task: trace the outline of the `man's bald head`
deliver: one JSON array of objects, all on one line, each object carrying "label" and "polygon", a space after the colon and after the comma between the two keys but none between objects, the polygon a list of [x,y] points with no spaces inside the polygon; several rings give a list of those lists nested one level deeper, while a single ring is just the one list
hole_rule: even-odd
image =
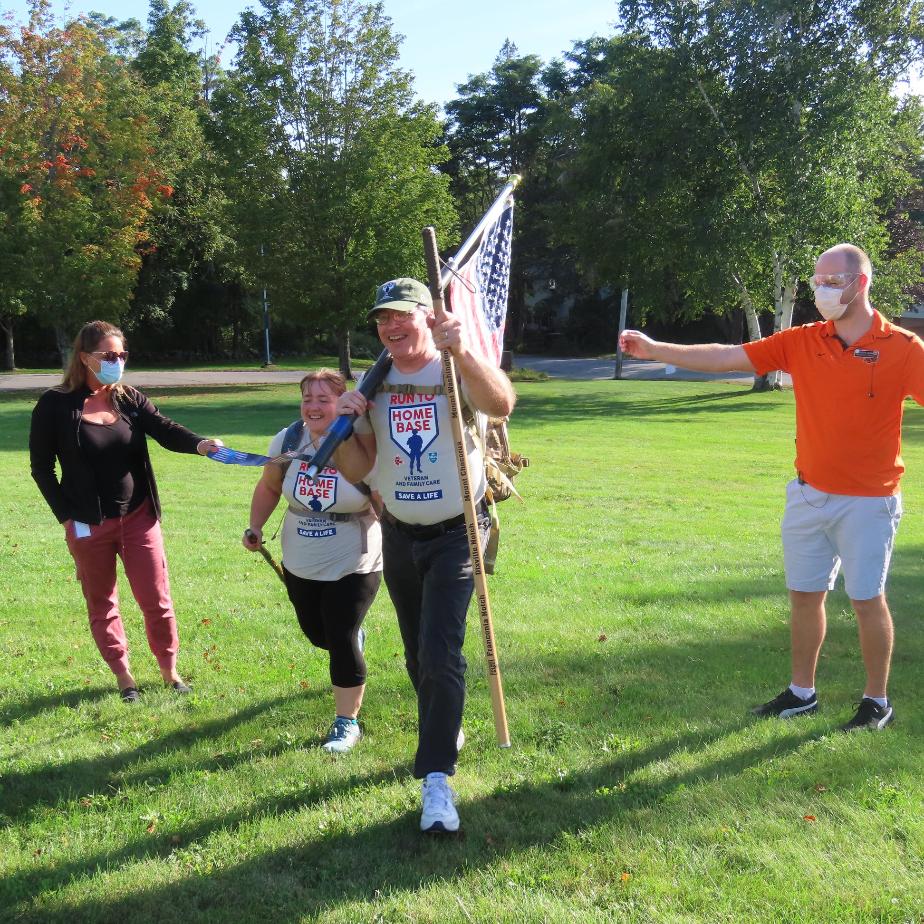
[{"label": "man's bald head", "polygon": [[842,272],[857,274],[862,273],[867,279],[869,284],[872,279],[872,264],[867,254],[857,246],[847,243],[840,243],[825,251],[819,258],[816,264],[816,273],[820,275]]}]

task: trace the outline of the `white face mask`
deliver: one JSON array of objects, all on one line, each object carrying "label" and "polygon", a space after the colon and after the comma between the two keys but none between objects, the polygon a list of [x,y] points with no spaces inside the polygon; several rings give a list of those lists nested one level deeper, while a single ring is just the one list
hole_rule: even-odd
[{"label": "white face mask", "polygon": [[103,385],[113,385],[117,383],[121,380],[124,369],[124,363],[119,360],[112,362],[101,360],[99,371],[95,373],[97,379]]},{"label": "white face mask", "polygon": [[850,303],[842,304],[841,299],[844,290],[828,286],[819,286],[814,293],[815,306],[825,320],[835,321],[842,317]]}]

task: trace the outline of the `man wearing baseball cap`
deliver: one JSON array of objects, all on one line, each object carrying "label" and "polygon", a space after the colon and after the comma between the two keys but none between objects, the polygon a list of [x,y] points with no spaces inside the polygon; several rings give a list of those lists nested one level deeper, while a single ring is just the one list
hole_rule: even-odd
[{"label": "man wearing baseball cap", "polygon": [[620,347],[633,356],[706,372],[743,371],[761,374],[778,369],[791,373],[796,405],[796,477],[788,485],[782,532],[786,581],[790,596],[792,683],[776,697],[752,710],[755,715],[786,719],[816,712],[815,673],[826,627],[825,600],[843,564],[846,590],[856,615],[866,675],[865,691],[853,718],[841,727],[845,731],[885,729],[896,717],[887,690],[894,632],[884,590],[895,536],[903,510],[899,485],[904,469],[900,451],[903,404],[907,395],[924,406],[924,344],[915,334],[887,322],[868,302],[872,271],[868,255],[852,244],[839,244],[821,254],[810,281],[822,321],[792,328],[743,345],[657,343],[638,331],[624,331]]},{"label": "man wearing baseball cap", "polygon": [[[384,578],[396,611],[404,645],[407,670],[418,697],[418,744],[413,774],[422,781],[422,831],[453,832],[460,828],[454,793],[448,786],[462,741],[461,727],[465,693],[463,645],[467,611],[474,585],[447,399],[442,386],[441,350],[452,350],[463,402],[474,412],[475,426],[483,436],[488,416],[505,417],[511,413],[516,398],[507,375],[469,350],[459,318],[450,313],[437,321],[428,288],[415,279],[401,278],[380,285],[368,317],[375,322],[380,340],[393,356],[393,366],[372,403],[354,390],[338,398],[337,414],[357,414],[353,437],[341,445],[334,457],[335,466],[351,481],[365,479],[374,468],[372,483],[382,497]],[[480,449],[466,429],[466,445],[483,539],[489,524],[484,498],[486,483]]]}]

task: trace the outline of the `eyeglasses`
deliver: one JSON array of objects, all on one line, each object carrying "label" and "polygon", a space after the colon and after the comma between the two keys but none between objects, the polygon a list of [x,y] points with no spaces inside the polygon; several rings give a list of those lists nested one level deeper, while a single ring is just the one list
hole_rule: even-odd
[{"label": "eyeglasses", "polygon": [[815,275],[809,278],[809,283],[810,287],[813,292],[820,287],[830,287],[840,289],[844,288],[860,275],[859,273],[838,273],[827,275]]},{"label": "eyeglasses", "polygon": [[379,311],[374,317],[375,324],[379,327],[387,326],[390,322],[395,321],[401,325],[408,324],[414,311],[402,312],[393,311],[395,312]]},{"label": "eyeglasses", "polygon": [[126,363],[129,355],[127,351],[118,352],[114,351],[91,351],[91,355],[102,357],[103,361],[112,362],[120,361]]}]

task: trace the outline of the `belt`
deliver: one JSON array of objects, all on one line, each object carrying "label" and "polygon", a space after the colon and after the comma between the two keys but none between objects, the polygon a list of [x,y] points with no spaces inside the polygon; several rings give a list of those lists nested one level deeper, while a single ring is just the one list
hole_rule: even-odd
[{"label": "belt", "polygon": [[307,507],[297,508],[293,505],[289,503],[289,511],[298,516],[303,517],[308,517],[312,516],[317,517],[326,518],[334,522],[348,522],[355,519],[362,519],[364,512],[352,513],[316,512]]},{"label": "belt", "polygon": [[[464,513],[434,524],[410,524],[399,520],[385,508],[382,512],[382,519],[397,531],[415,540],[427,540],[439,537],[465,523],[465,517]],[[480,515],[487,515],[487,507],[483,498],[476,507],[476,513]]]}]

